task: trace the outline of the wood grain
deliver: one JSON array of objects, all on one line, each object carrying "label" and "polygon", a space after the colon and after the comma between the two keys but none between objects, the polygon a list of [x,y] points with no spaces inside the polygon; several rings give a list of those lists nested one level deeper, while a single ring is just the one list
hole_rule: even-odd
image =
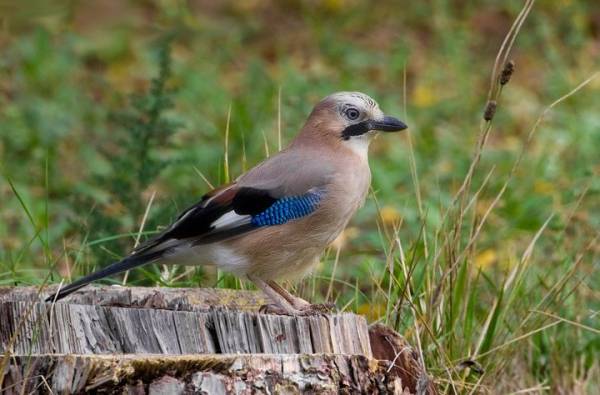
[{"label": "wood grain", "polygon": [[20,355],[55,353],[94,354],[128,353],[177,355],[184,354],[257,353],[295,354],[300,353],[327,353],[371,355],[367,324],[363,317],[347,313],[301,317],[260,314],[255,310],[261,299],[252,292],[235,293],[227,290],[204,289],[163,289],[99,287],[75,294],[60,303],[42,303],[46,293],[41,294],[32,288],[0,289],[0,316],[3,324],[0,330],[0,347]]}]

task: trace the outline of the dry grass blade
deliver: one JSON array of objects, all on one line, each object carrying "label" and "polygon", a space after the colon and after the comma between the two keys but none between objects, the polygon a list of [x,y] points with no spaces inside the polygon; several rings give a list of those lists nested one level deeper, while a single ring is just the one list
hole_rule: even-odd
[{"label": "dry grass blade", "polygon": [[278,91],[278,99],[277,120],[277,125],[278,147],[278,151],[281,151],[282,147],[282,130],[281,109],[281,98],[282,90],[281,86],[279,86]]},{"label": "dry grass blade", "polygon": [[475,359],[480,359],[495,352],[496,352],[513,344],[526,339],[537,333],[541,332],[545,330],[553,327],[562,322],[558,321],[553,321],[553,322],[519,336],[499,345],[492,348],[483,353],[477,355],[472,358]]},{"label": "dry grass blade", "polygon": [[[497,104],[501,92],[499,80],[497,78],[500,61],[500,59],[506,59],[509,55],[516,38],[534,3],[534,0],[528,0],[517,17],[515,21],[506,35],[497,55],[493,68],[487,103],[493,101]],[[450,211],[458,201],[463,200],[467,191],[468,191],[488,138],[491,131],[491,122],[486,122],[480,133],[473,158],[466,175],[459,189],[455,194],[451,204],[442,219],[442,223],[444,223]],[[464,208],[459,207],[459,223],[462,223],[462,219],[465,214]],[[492,116],[489,121],[494,117]]]},{"label": "dry grass blade", "polygon": [[497,83],[500,65],[505,63],[510,53],[515,40],[522,26],[534,4],[534,0],[527,0],[505,37],[497,54],[492,70],[490,84],[490,88],[488,92],[488,101],[492,100],[497,92]]},{"label": "dry grass blade", "polygon": [[[550,222],[554,215],[550,215],[535,235],[525,251],[518,265],[513,268],[504,283],[501,291],[494,302],[494,306],[490,311],[484,325],[478,342],[474,352],[472,359],[476,359],[479,355],[481,349],[483,349],[482,355],[488,352],[496,328],[494,326],[503,313],[511,304],[512,300],[510,291],[516,281],[523,273],[527,265],[532,250],[539,238]],[[507,300],[505,304],[502,304],[504,300]]]},{"label": "dry grass blade", "polygon": [[202,179],[210,189],[214,189],[214,186],[202,172],[203,171],[199,170],[195,165],[193,168],[196,172]]},{"label": "dry grass blade", "polygon": [[533,387],[523,389],[513,392],[512,392],[508,395],[510,395],[531,394],[529,393],[537,394],[544,393],[552,389],[549,385],[540,384]]},{"label": "dry grass blade", "polygon": [[542,311],[534,310],[535,313],[537,313],[553,318],[557,320],[557,322],[562,322],[567,323],[581,329],[600,335],[600,328],[595,328],[582,324],[581,323],[564,318],[551,313]]},{"label": "dry grass blade", "polygon": [[[153,191],[148,203],[146,206],[140,226],[138,232],[136,236],[134,245],[134,249],[138,247],[140,240],[141,235],[143,231],[152,205],[157,191]],[[125,286],[127,282],[130,270],[127,270],[124,275],[122,282],[122,285]]]},{"label": "dry grass blade", "polygon": [[230,180],[229,155],[229,140],[230,126],[232,106],[230,103],[228,110],[225,133],[224,150],[224,162],[223,166],[224,174],[224,182],[229,184]]},{"label": "dry grass blade", "polygon": [[[455,270],[458,264],[464,257],[466,253],[477,239],[485,223],[487,218],[493,209],[497,205],[507,189],[510,182],[514,176],[528,149],[539,126],[549,112],[560,103],[572,96],[594,80],[600,73],[600,72],[595,72],[569,92],[554,101],[543,110],[536,120],[533,126],[530,130],[527,136],[523,146],[512,167],[507,178],[500,191],[497,195],[484,214],[476,230],[469,240],[466,246],[452,263],[449,269],[445,271],[438,284],[438,288],[434,294],[432,305],[435,305],[442,288],[444,286],[446,277]],[[436,256],[436,260],[442,254],[441,248]],[[461,211],[460,219],[464,215],[464,211]]]},{"label": "dry grass blade", "polygon": [[339,261],[341,249],[341,243],[336,249],[335,258],[331,276],[331,280],[330,280],[325,299],[327,301],[329,301],[331,297],[333,290],[333,285],[334,279]]}]

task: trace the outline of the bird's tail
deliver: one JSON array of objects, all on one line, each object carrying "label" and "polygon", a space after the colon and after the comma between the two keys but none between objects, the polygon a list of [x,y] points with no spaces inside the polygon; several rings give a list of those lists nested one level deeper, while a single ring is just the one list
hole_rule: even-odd
[{"label": "bird's tail", "polygon": [[50,302],[61,299],[87,285],[92,282],[111,275],[126,271],[139,266],[155,261],[161,257],[165,251],[159,250],[151,253],[135,255],[132,255],[121,260],[122,261],[115,262],[104,268],[88,275],[60,289],[54,294],[48,297],[45,301]]}]

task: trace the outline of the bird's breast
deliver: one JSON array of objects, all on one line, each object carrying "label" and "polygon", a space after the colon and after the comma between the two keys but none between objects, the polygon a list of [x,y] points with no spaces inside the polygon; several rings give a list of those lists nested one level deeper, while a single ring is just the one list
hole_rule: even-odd
[{"label": "bird's breast", "polygon": [[323,167],[332,170],[327,177],[328,181],[324,187],[318,203],[318,208],[310,214],[278,225],[264,226],[241,237],[224,242],[223,246],[230,252],[243,259],[234,259],[226,254],[219,254],[217,265],[222,267],[229,266],[227,262],[235,262],[235,272],[239,273],[244,272],[265,279],[275,279],[306,272],[314,263],[327,246],[340,234],[356,211],[364,202],[370,183],[370,171],[367,162],[352,156],[348,156],[337,161],[332,161],[328,158],[323,160]]}]

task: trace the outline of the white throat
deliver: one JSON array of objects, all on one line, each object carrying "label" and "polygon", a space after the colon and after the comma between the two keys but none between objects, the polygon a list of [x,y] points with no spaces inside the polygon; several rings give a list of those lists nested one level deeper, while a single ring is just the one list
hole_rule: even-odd
[{"label": "white throat", "polygon": [[349,140],[344,142],[344,143],[350,150],[356,154],[362,159],[366,161],[368,160],[368,151],[369,145],[372,139],[372,137],[367,133],[362,135],[358,136],[351,137]]}]

